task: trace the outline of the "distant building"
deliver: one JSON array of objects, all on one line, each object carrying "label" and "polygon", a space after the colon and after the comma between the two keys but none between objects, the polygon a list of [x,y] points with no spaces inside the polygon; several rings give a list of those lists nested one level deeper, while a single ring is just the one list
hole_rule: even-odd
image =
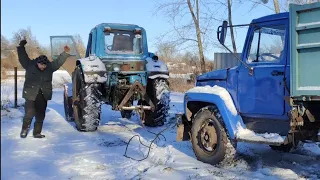
[{"label": "distant building", "polygon": [[[235,66],[239,65],[239,62],[235,56],[231,53],[214,53],[214,57],[215,69],[220,69],[231,68]],[[238,57],[242,58],[241,57],[241,53],[237,53]]]}]

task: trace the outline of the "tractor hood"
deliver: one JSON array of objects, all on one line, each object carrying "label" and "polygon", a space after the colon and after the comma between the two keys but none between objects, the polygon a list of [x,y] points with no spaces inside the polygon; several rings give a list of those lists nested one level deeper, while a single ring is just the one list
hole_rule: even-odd
[{"label": "tractor hood", "polygon": [[217,70],[209,72],[208,72],[197,77],[197,81],[215,80],[225,80],[227,79],[227,75],[228,69],[219,69],[221,70]]}]

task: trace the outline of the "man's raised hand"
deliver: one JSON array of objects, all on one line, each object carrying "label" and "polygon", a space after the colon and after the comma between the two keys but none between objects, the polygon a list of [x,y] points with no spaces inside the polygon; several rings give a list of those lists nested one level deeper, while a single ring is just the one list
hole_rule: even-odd
[{"label": "man's raised hand", "polygon": [[21,46],[25,46],[27,43],[27,41],[25,40],[21,40],[19,44]]},{"label": "man's raised hand", "polygon": [[67,46],[64,46],[64,52],[65,52],[69,54],[70,53],[70,49],[69,46],[65,45]]}]

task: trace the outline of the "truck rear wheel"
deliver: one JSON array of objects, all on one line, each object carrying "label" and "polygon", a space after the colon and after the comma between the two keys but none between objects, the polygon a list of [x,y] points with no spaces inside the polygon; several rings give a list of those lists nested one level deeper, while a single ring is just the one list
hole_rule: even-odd
[{"label": "truck rear wheel", "polygon": [[74,104],[73,108],[74,114],[74,119],[76,124],[77,130],[82,131],[88,132],[89,131],[93,131],[97,130],[97,126],[99,125],[100,119],[101,110],[100,93],[98,89],[99,84],[86,84],[84,81],[82,73],[80,68],[78,67],[77,67],[74,74],[73,81],[73,100]]},{"label": "truck rear wheel", "polygon": [[199,111],[195,116],[192,126],[191,133],[191,140],[193,149],[198,160],[213,165],[217,164],[223,161],[229,162],[232,161],[236,152],[235,147],[231,143],[222,124],[222,118],[217,108],[212,106],[208,106],[199,110]]},{"label": "truck rear wheel", "polygon": [[154,104],[155,108],[154,112],[150,111],[145,111],[145,125],[151,127],[162,126],[166,120],[170,106],[170,91],[168,81],[164,79],[150,79],[148,80],[147,89],[147,94]]}]

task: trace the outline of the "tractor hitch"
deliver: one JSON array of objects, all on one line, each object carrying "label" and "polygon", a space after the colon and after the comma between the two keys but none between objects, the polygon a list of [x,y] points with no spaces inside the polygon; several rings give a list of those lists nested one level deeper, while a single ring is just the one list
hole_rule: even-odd
[{"label": "tractor hitch", "polygon": [[[145,89],[141,84],[140,82],[136,81],[135,82],[135,83],[131,85],[130,89],[128,91],[124,97],[121,102],[116,108],[116,110],[150,110],[153,112],[155,108],[154,104],[148,96]],[[142,98],[142,100],[144,100],[150,105],[148,106],[133,106],[127,107],[125,106],[134,94],[140,94]]]}]

